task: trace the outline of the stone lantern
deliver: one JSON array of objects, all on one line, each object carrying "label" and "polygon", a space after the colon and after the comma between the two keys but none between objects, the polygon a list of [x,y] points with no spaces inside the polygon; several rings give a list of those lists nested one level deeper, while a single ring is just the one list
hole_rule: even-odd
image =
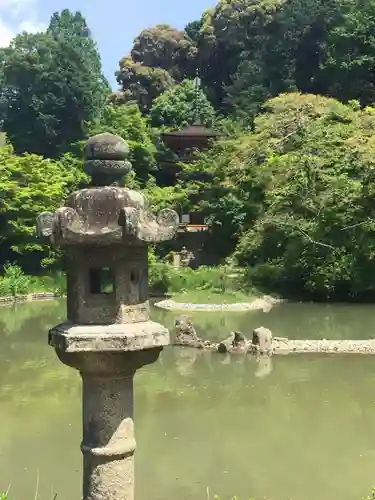
[{"label": "stone lantern", "polygon": [[137,369],[157,360],[163,346],[169,344],[169,331],[161,325],[150,320],[150,311],[148,299],[148,244],[173,239],[179,224],[177,213],[167,209],[160,211],[156,218],[150,211],[147,201],[141,193],[120,186],[121,181],[132,168],[127,158],[129,152],[127,143],[119,137],[108,134],[101,134],[89,139],[85,149],[85,169],[92,179],[92,187],[74,192],[67,199],[65,205],[54,213],[44,212],[37,218],[37,234],[41,237],[48,237],[52,245],[61,247],[65,251],[67,272],[67,321],[51,329],[49,333],[49,342],[62,362],[78,370],[83,382],[83,439],[81,445],[83,456],[83,500],[134,500],[134,452],[136,446],[133,427],[133,379]]}]

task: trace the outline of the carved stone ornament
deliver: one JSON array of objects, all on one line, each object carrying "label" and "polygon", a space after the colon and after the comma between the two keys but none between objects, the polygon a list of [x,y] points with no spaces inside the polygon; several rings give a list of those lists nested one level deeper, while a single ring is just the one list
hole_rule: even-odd
[{"label": "carved stone ornament", "polygon": [[101,134],[89,139],[85,149],[85,170],[92,178],[92,183],[94,187],[80,190],[73,193],[68,197],[66,203],[54,213],[44,212],[39,215],[36,222],[37,236],[42,237],[48,237],[51,243],[56,246],[79,245],[111,245],[115,243],[131,245],[160,242],[172,239],[176,233],[179,223],[179,217],[175,211],[168,209],[161,210],[155,217],[152,213],[147,199],[139,192],[118,185],[124,176],[133,169],[127,158],[129,152],[127,143],[121,138],[108,134]]}]

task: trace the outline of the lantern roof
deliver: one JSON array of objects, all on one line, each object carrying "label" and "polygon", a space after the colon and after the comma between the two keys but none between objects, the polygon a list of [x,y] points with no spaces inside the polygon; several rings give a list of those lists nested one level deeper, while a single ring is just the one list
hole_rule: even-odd
[{"label": "lantern roof", "polygon": [[167,132],[161,134],[163,139],[166,138],[177,138],[182,139],[187,138],[191,139],[192,138],[209,138],[218,137],[222,135],[221,133],[216,131],[211,128],[204,126],[200,120],[196,120],[193,124],[186,127],[182,129],[177,131]]}]

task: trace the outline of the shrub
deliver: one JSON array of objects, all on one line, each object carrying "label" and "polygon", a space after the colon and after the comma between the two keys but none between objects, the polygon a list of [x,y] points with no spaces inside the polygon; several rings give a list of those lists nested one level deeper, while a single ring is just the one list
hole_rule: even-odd
[{"label": "shrub", "polygon": [[23,295],[28,293],[31,281],[30,277],[24,274],[22,268],[17,265],[6,263],[3,268],[3,277],[0,278],[0,296],[12,296]]},{"label": "shrub", "polygon": [[227,267],[211,267],[203,266],[195,270],[188,268],[179,268],[163,263],[157,263],[150,266],[149,271],[149,284],[151,292],[160,293],[172,292],[171,293],[181,292],[185,290],[211,290],[223,292],[227,290],[235,291],[244,288],[244,283],[241,272],[235,275],[231,275]]}]

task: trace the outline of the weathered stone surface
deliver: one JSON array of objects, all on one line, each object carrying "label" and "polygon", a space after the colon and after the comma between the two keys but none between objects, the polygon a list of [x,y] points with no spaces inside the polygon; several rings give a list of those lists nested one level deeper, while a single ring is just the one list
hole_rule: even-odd
[{"label": "weathered stone surface", "polygon": [[92,187],[72,193],[64,205],[54,213],[42,213],[37,220],[37,235],[49,238],[52,245],[64,247],[67,267],[67,321],[51,329],[49,333],[49,342],[63,363],[78,370],[82,377],[83,391],[83,440],[81,446],[84,460],[83,500],[134,500],[134,453],[136,446],[134,435],[133,410],[133,378],[137,369],[156,361],[163,347],[169,343],[169,333],[167,329],[149,319],[148,284],[148,261],[147,244],[173,238],[179,223],[177,213],[168,209],[163,210],[155,217],[151,212],[146,199],[140,192],[120,187],[122,177],[132,169],[127,159],[129,151],[126,141],[110,134],[101,134],[90,139],[85,148],[85,169],[92,177]]},{"label": "weathered stone surface", "polygon": [[53,245],[61,246],[78,245],[110,245],[114,243],[132,245],[163,241],[173,238],[179,225],[179,218],[175,211],[168,209],[161,210],[156,217],[151,213],[148,202],[142,193],[118,185],[122,180],[124,175],[130,172],[132,168],[131,164],[126,160],[129,152],[127,143],[121,138],[108,134],[99,134],[88,141],[85,150],[86,157],[85,166],[86,171],[92,176],[92,182],[95,187],[74,192],[68,198],[64,207],[59,208],[55,213],[45,212],[39,215],[37,219],[37,234],[41,237],[48,237]]},{"label": "weathered stone surface", "polygon": [[217,348],[218,352],[223,353],[230,353],[234,351],[240,352],[242,353],[246,353],[249,347],[249,343],[245,336],[240,332],[236,331],[230,333],[229,337],[218,343]]},{"label": "weathered stone surface", "polygon": [[84,458],[83,483],[83,498],[89,500],[106,500],[111,499],[134,500],[134,454],[136,447],[136,443],[134,435],[133,408],[133,379],[131,374],[129,377],[117,378],[82,377],[83,383],[83,439],[81,445],[81,450]]},{"label": "weathered stone surface", "polygon": [[257,351],[261,354],[267,354],[272,352],[272,332],[268,329],[262,326],[262,327],[257,328],[253,331],[253,335],[252,344]]},{"label": "weathered stone surface", "polygon": [[162,242],[171,239],[175,236],[179,223],[179,217],[175,211],[168,209],[161,210],[156,217],[152,214],[144,197],[139,193],[126,188],[106,186],[101,188],[82,190],[72,194],[68,199],[66,206],[58,209],[55,213],[44,212],[37,217],[37,234],[41,237],[49,237],[53,245],[62,247],[74,244],[89,245],[95,244],[108,246],[114,243],[123,244],[124,239],[128,240],[127,244],[131,245]]},{"label": "weathered stone surface", "polygon": [[126,141],[119,137],[108,133],[103,133],[92,137],[87,142],[84,150],[85,160],[84,166],[87,174],[91,176],[93,185],[100,186],[121,180],[122,177],[132,171],[132,164],[127,160],[129,153],[129,147]]},{"label": "weathered stone surface", "polygon": [[125,353],[131,351],[136,351],[158,347],[162,347],[169,344],[169,331],[161,325],[152,321],[142,322],[124,325],[122,324],[100,325],[76,325],[69,322],[63,323],[51,329],[49,333],[49,344],[62,352],[118,352]]},{"label": "weathered stone surface", "polygon": [[182,345],[186,344],[187,345],[191,345],[193,342],[195,347],[200,347],[203,343],[200,338],[199,338],[193,325],[191,317],[183,315],[175,319],[175,323],[174,323],[176,334],[176,342]]},{"label": "weathered stone surface", "polygon": [[231,333],[228,338],[227,338],[220,342],[219,343],[217,347],[218,352],[222,353],[226,353],[231,351],[232,350],[235,337],[234,333]]},{"label": "weathered stone surface", "polygon": [[375,354],[375,339],[361,340],[295,340],[289,339],[285,342],[274,342],[273,349],[274,354],[292,354],[307,353],[336,354]]},{"label": "weathered stone surface", "polygon": [[[66,250],[66,261],[68,266],[67,285],[67,307],[68,318],[72,323],[83,324],[95,324],[99,325],[116,323],[125,324],[135,323],[149,320],[150,312],[148,297],[148,276],[147,247],[115,247],[110,249],[103,247],[97,247],[89,251],[84,248],[72,246]],[[114,277],[113,290],[108,293],[91,293],[90,269],[99,269],[107,267],[113,270]]]}]

